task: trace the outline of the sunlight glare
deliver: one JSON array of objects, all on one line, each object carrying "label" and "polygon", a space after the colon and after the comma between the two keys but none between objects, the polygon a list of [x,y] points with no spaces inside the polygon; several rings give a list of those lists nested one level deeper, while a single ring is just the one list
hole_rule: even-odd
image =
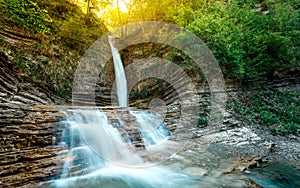
[{"label": "sunlight glare", "polygon": [[123,12],[128,12],[127,5],[128,2],[129,4],[128,0],[121,0],[119,1],[120,11]]}]

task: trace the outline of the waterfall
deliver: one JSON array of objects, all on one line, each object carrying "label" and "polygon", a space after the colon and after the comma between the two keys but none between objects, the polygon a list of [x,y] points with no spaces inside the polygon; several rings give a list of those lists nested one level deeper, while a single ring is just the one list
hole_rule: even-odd
[{"label": "waterfall", "polygon": [[136,117],[136,121],[138,124],[140,128],[140,133],[144,142],[146,147],[150,147],[152,145],[156,145],[161,143],[169,138],[170,134],[163,121],[163,120],[160,115],[149,111],[131,111],[131,114],[135,116]]},{"label": "waterfall", "polygon": [[142,159],[136,154],[131,151],[127,148],[127,143],[123,141],[122,137],[116,128],[114,128],[108,120],[106,114],[98,110],[70,110],[68,119],[60,123],[64,123],[67,128],[63,131],[62,138],[62,145],[67,145],[70,149],[67,155],[70,159],[65,162],[61,178],[73,176],[74,171],[80,172],[84,174],[87,174],[104,167],[108,166],[112,163],[123,165],[136,165],[143,164]]},{"label": "waterfall", "polygon": [[83,138],[80,133],[78,125],[73,117],[70,117],[66,120],[59,123],[63,124],[67,127],[62,133],[61,144],[62,146],[69,147],[69,151],[67,154],[67,161],[65,161],[60,178],[64,178],[80,174],[79,175],[90,173],[98,168],[103,165],[101,159],[97,156],[93,154],[94,152],[91,148],[87,146]]},{"label": "waterfall", "polygon": [[[146,112],[136,111],[138,112],[131,112],[131,114],[135,116],[138,124],[140,128],[140,132],[146,147],[153,145],[158,144],[167,139],[170,135],[161,117],[157,114]],[[115,78],[117,94],[118,101],[118,105],[126,107],[128,106],[127,91],[127,82],[123,65],[120,55],[118,51],[114,46],[112,40],[112,36],[109,36],[108,39],[112,52],[114,64]]]},{"label": "waterfall", "polygon": [[[80,187],[123,188],[130,188],[135,187],[154,188],[158,187],[173,188],[179,188],[187,184],[193,185],[197,182],[189,176],[159,167],[137,168],[130,168],[134,165],[140,165],[141,167],[145,164],[141,158],[126,147],[127,143],[123,141],[121,136],[117,129],[112,126],[105,113],[98,110],[70,110],[66,112],[67,120],[60,122],[68,128],[63,131],[61,145],[69,146],[69,151],[67,155],[67,159],[63,167],[63,171],[60,179],[42,183],[37,187],[48,188],[53,187],[57,188],[64,187]],[[138,122],[140,122],[144,130],[140,130],[144,141],[151,145],[159,143],[164,139],[167,131],[162,124],[162,119],[158,120],[156,114],[149,112],[134,111],[130,113],[136,116]],[[149,123],[141,123],[142,121],[146,122],[153,121],[152,126],[148,127]]]},{"label": "waterfall", "polygon": [[[88,187],[146,187],[174,187],[180,181],[191,181],[189,177],[160,168],[137,169],[131,167],[144,167],[146,164],[138,154],[134,152],[130,143],[131,138],[129,134],[125,134],[121,135],[117,128],[108,119],[107,115],[103,112],[99,110],[78,110],[74,109],[66,112],[67,119],[61,122],[67,128],[63,131],[61,141],[62,146],[68,147],[69,151],[67,154],[60,179],[47,182],[40,186],[51,187],[74,187],[75,185],[80,187],[85,185]],[[135,116],[135,120],[140,129],[138,132],[145,144],[146,148],[160,144],[167,139],[170,135],[160,115],[149,111],[128,111],[131,115]],[[123,66],[118,50],[112,45],[112,37],[108,37],[113,56],[116,84],[116,88],[118,100],[118,105],[124,107],[128,107],[127,92],[127,83]],[[169,177],[169,180],[173,182],[167,186],[161,177]],[[124,128],[120,120],[121,125],[117,125]]]},{"label": "waterfall", "polygon": [[[143,165],[143,160],[135,153],[130,148],[130,135],[126,134],[122,137],[119,132],[108,119],[105,113],[98,110],[70,110],[67,114],[67,119],[63,122],[67,128],[63,133],[62,138],[62,143],[68,146],[70,150],[68,154],[68,158],[76,157],[75,159],[67,161],[64,165],[63,172],[61,177],[67,177],[72,176],[73,171],[78,170],[81,171],[86,167],[85,174],[108,165],[108,161],[115,164],[131,166],[136,166]],[[160,115],[149,111],[128,111],[136,117],[136,122],[140,129],[138,133],[139,133],[146,147],[151,147],[149,146],[160,144],[170,136],[170,134],[165,125]],[[109,41],[112,51],[114,63],[117,92],[119,106],[124,106],[125,108],[128,104],[127,99],[127,83],[123,66],[120,56],[117,50],[113,45],[111,36],[109,36]]]},{"label": "waterfall", "polygon": [[110,46],[111,46],[112,53],[114,65],[115,76],[116,88],[118,101],[118,105],[123,107],[127,107],[128,106],[127,89],[127,82],[125,73],[124,69],[120,55],[118,51],[113,45],[111,36],[108,37],[108,38]]}]

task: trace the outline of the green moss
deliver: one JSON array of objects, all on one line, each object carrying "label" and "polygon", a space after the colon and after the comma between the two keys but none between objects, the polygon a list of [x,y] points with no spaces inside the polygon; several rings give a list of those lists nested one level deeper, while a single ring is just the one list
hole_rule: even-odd
[{"label": "green moss", "polygon": [[36,2],[29,0],[5,0],[0,2],[0,8],[4,13],[7,17],[6,17],[11,24],[15,24],[19,26],[23,27],[35,34],[49,34],[53,28],[51,24],[53,20],[49,15],[46,9],[40,8]]},{"label": "green moss", "polygon": [[234,103],[235,116],[240,120],[249,122],[253,123],[257,123],[270,128],[273,133],[292,133],[296,134],[299,130],[300,120],[300,101],[298,97],[299,93],[295,91],[281,91],[276,89],[268,90],[255,92],[257,93],[246,94],[238,99],[232,96],[231,99]]},{"label": "green moss", "polygon": [[211,98],[207,97],[202,97],[204,98],[200,98],[199,103],[200,108],[199,110],[198,127],[206,127],[208,125],[210,116],[210,103],[209,99]]}]

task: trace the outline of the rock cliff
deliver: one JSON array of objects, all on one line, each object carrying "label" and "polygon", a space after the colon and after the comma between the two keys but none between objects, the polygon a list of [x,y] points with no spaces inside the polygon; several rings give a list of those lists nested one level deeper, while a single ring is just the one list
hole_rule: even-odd
[{"label": "rock cliff", "polygon": [[9,187],[14,187],[38,182],[52,177],[59,173],[59,155],[62,151],[60,147],[56,146],[52,146],[54,137],[60,130],[57,123],[63,116],[58,110],[41,109],[35,106],[42,105],[51,105],[57,103],[61,103],[60,99],[51,96],[50,93],[44,85],[33,80],[17,71],[12,63],[9,55],[2,52],[0,54],[0,140],[0,186]]}]

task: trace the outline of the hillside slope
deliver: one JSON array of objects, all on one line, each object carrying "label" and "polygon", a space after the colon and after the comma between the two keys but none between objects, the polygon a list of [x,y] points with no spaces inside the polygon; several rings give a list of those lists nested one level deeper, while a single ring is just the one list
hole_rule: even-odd
[{"label": "hillside slope", "polygon": [[46,0],[38,1],[16,0],[12,1],[8,0],[0,1],[0,15],[2,19],[0,21],[0,51],[7,53],[12,59],[12,63],[17,67],[19,74],[25,74],[36,80],[42,81],[47,85],[53,94],[66,98],[70,95],[73,75],[78,63],[80,57],[89,45],[90,45],[104,33],[108,31],[101,20],[91,13],[88,15],[84,14],[76,5],[72,4],[66,0],[58,0],[50,1]]}]

